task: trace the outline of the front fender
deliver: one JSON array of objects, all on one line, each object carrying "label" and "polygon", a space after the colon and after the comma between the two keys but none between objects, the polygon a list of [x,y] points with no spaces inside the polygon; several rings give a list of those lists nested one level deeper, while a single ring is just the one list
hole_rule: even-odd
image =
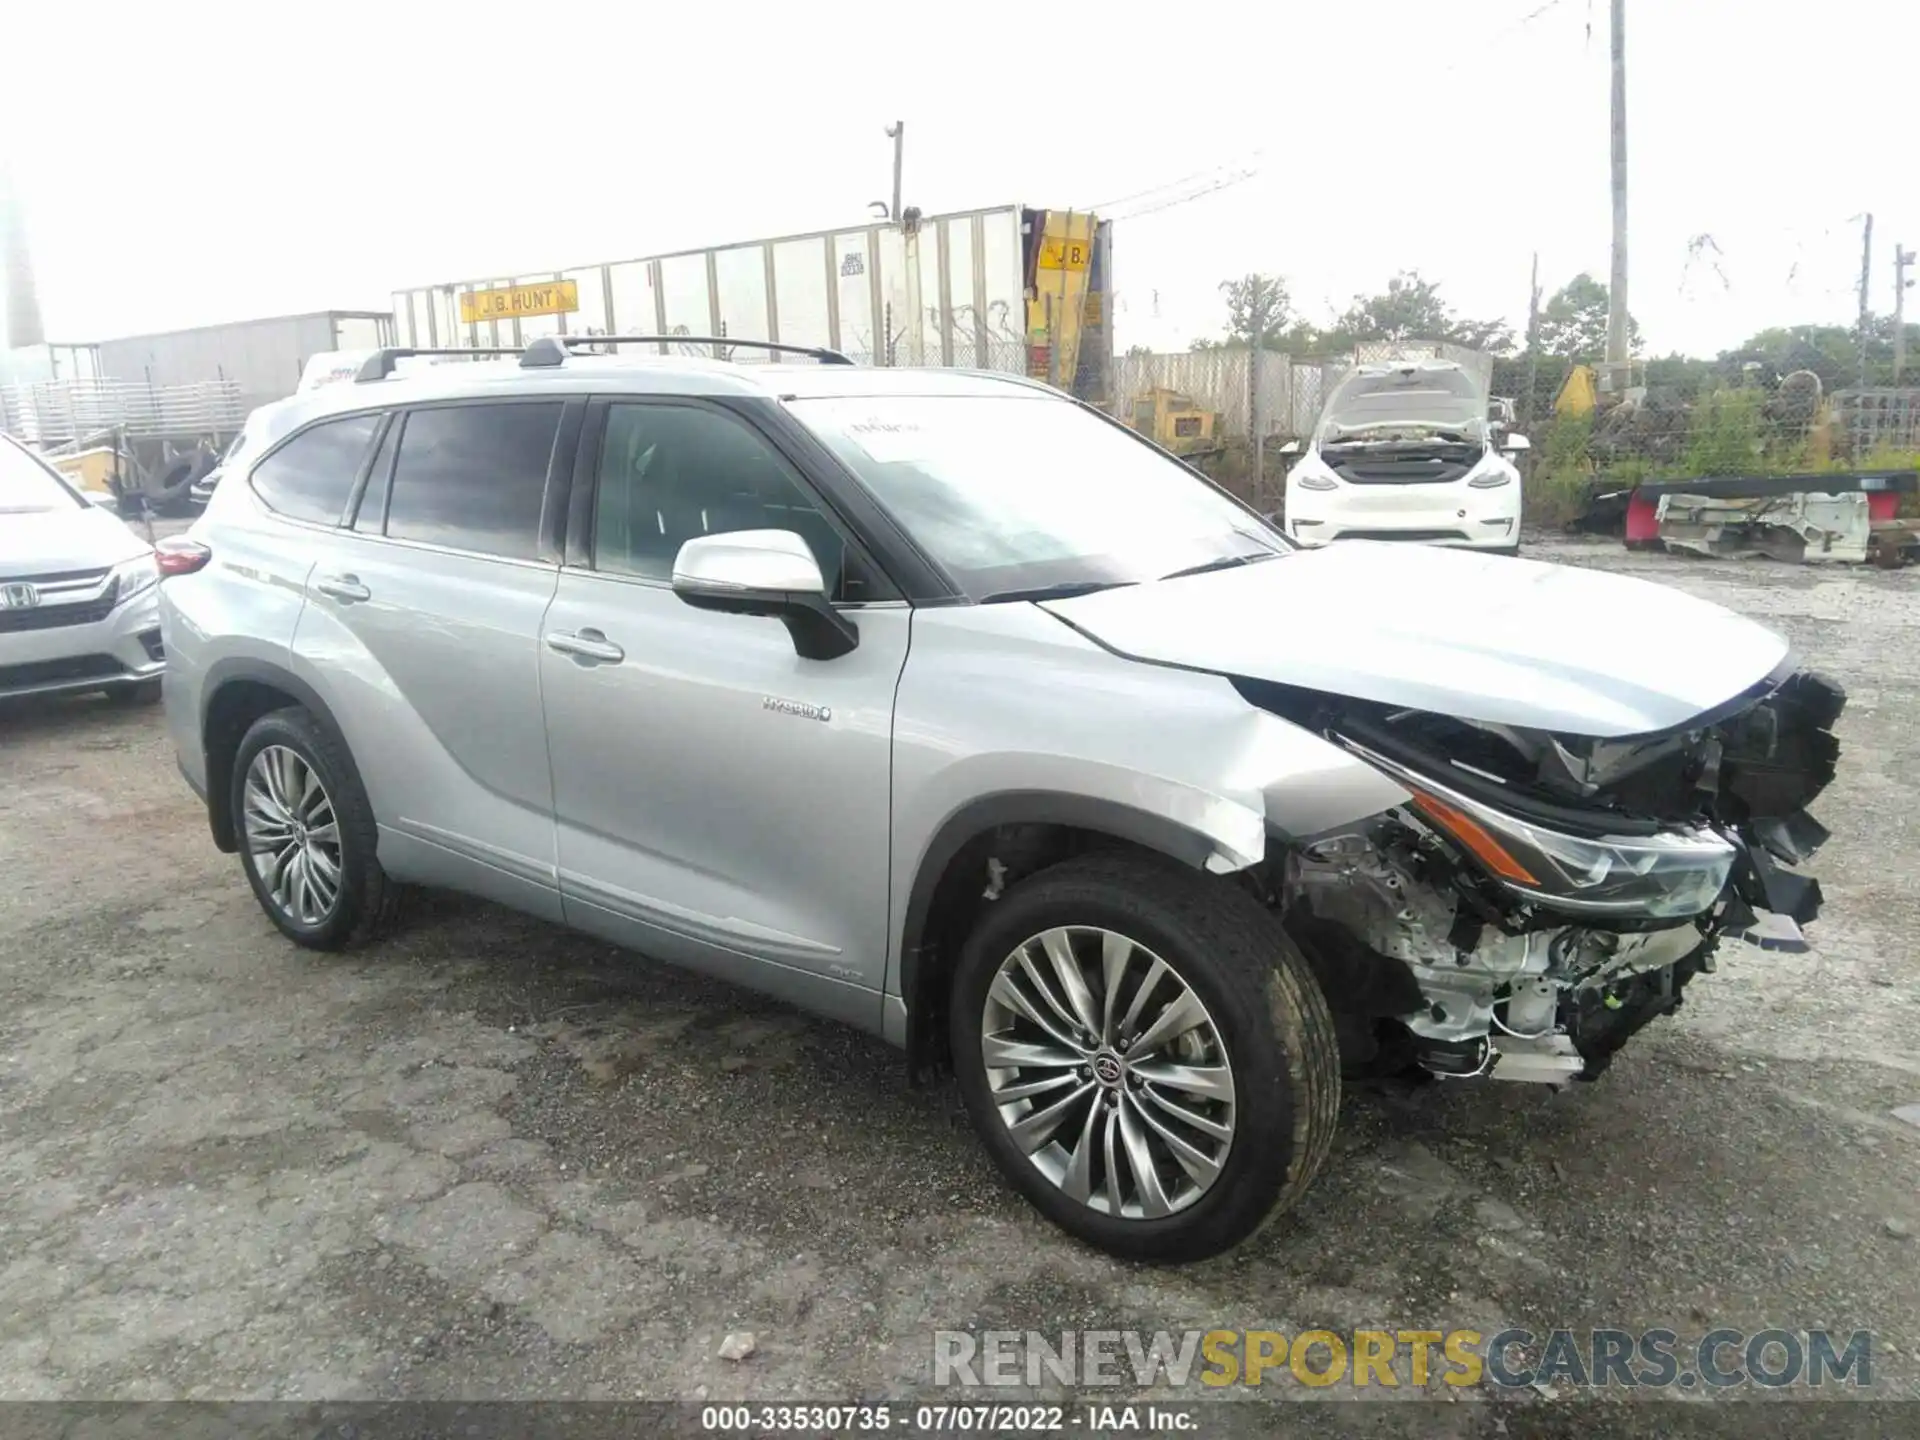
[{"label": "front fender", "polygon": [[969,840],[1001,824],[1064,824],[1116,835],[1218,874],[1244,869],[1263,859],[1270,834],[1295,837],[1315,834],[1406,802],[1407,792],[1380,772],[1315,734],[1248,703],[1224,677],[1128,660],[1101,649],[1034,606],[985,606],[918,613],[896,704],[890,904],[894,922],[886,993],[904,998],[907,960],[920,947],[930,901],[948,864]]}]

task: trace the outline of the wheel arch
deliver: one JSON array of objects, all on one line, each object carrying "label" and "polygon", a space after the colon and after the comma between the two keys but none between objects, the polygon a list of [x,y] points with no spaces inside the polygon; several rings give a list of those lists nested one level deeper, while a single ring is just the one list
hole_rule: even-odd
[{"label": "wheel arch", "polygon": [[900,933],[899,988],[910,1074],[921,1076],[943,1064],[947,981],[963,939],[994,883],[988,862],[998,860],[1005,868],[999,882],[1008,883],[1072,856],[1100,849],[1132,850],[1203,872],[1218,846],[1213,838],[1168,816],[1110,799],[1060,792],[1021,790],[979,796],[943,820],[921,854],[908,895]]},{"label": "wheel arch", "polygon": [[238,844],[231,804],[233,764],[245,733],[261,716],[295,704],[305,709],[345,748],[344,736],[334,714],[314,688],[286,668],[269,661],[247,657],[233,657],[210,667],[204,686],[199,728],[207,766],[206,797],[210,825],[218,849],[233,854]]}]

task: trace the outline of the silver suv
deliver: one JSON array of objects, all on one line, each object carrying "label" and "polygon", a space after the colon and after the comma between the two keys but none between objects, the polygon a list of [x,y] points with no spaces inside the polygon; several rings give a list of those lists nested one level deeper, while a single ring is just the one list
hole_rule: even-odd
[{"label": "silver suv", "polygon": [[1128,429],[1042,385],[995,374],[857,368],[817,351],[792,364],[593,354],[543,339],[516,358],[445,363],[405,376],[385,351],[350,379],[257,412],[238,464],[186,538],[163,543],[168,718],[183,769],[273,924],[302,946],[339,947],[381,921],[396,881],[457,888],[782,997],[904,1046],[912,1074],[950,1065],[985,1144],[1011,1183],[1065,1229],[1118,1254],[1171,1261],[1223,1251],[1300,1197],[1330,1148],[1344,1072],[1480,1075],[1557,1085],[1594,1076],[1633,1030],[1674,1007],[1727,933],[1793,947],[1819,890],[1792,870],[1825,835],[1802,807],[1833,775],[1838,690],[1790,666],[1778,636],[1712,605],[1636,580],[1518,560],[1363,542],[1300,552],[1255,513]]}]

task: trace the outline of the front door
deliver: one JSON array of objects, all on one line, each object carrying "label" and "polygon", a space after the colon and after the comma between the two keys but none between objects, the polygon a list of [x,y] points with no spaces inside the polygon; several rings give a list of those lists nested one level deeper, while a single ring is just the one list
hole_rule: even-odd
[{"label": "front door", "polygon": [[[895,688],[905,660],[911,616],[815,498],[798,471],[749,420],[715,404],[681,401],[610,401],[589,415],[591,553],[569,556],[543,627],[541,679],[553,780],[561,891],[568,922],[670,960],[712,971],[869,1026],[877,1023],[886,960],[891,729]],[[680,545],[697,535],[766,528],[796,530],[811,545],[829,590],[860,630],[856,649],[831,661],[802,660],[780,621],[696,610],[673,594],[670,574]]]}]

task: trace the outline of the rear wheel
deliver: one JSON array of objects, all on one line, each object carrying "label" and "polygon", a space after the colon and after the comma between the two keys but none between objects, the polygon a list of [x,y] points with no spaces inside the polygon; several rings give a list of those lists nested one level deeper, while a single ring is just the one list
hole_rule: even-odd
[{"label": "rear wheel", "polygon": [[302,708],[292,707],[262,716],[247,732],[238,749],[231,778],[231,801],[243,868],[263,910],[286,936],[309,949],[338,949],[371,930],[387,911],[391,887],[375,856],[377,828],[358,773],[345,749]]},{"label": "rear wheel", "polygon": [[1212,1255],[1238,1244],[1299,1199],[1324,1159],[1336,1125],[1339,1095],[1338,1056],[1332,1018],[1306,962],[1273,917],[1249,894],[1147,857],[1093,857],[1065,863],[1029,877],[988,909],[964,948],[954,975],[950,1037],[961,1089],[983,1141],[1007,1178],[1048,1217],[1081,1239],[1128,1258],[1178,1262]]}]

